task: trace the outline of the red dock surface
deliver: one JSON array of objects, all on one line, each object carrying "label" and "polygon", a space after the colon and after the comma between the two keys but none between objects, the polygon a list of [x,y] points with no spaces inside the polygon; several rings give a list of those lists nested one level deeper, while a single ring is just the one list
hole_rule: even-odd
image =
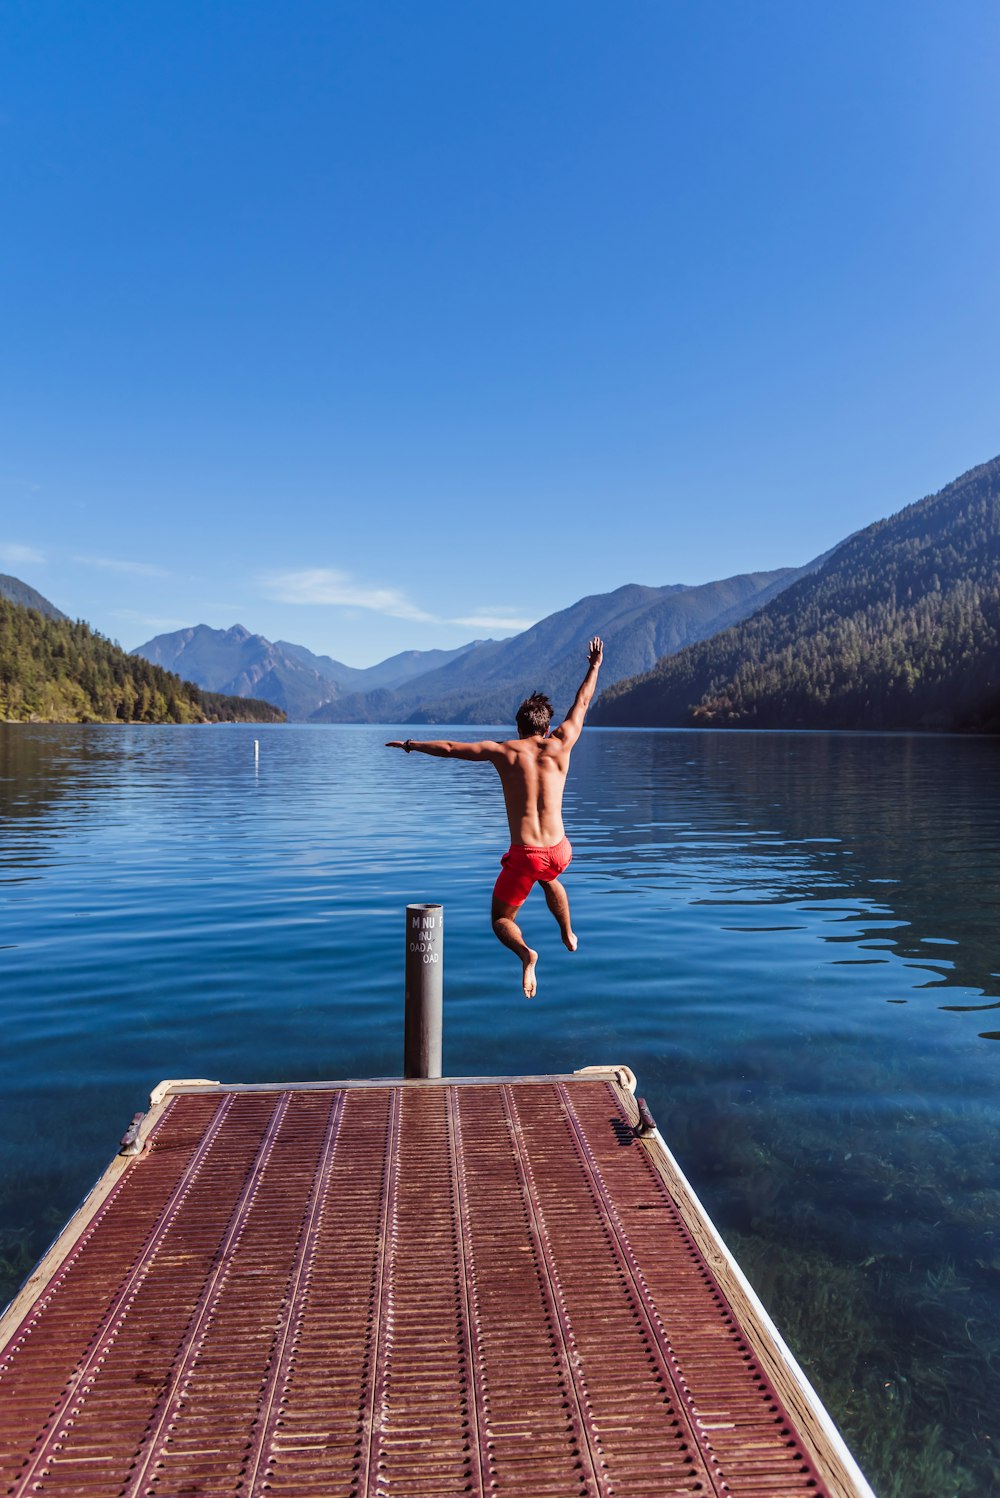
[{"label": "red dock surface", "polygon": [[210,1084],[162,1084],[140,1131],[141,1154],[114,1163],[0,1322],[0,1490],[11,1495],[310,1495],[515,1498],[661,1498],[667,1494],[872,1496],[838,1434],[725,1249],[656,1132],[642,1134],[626,1067],[558,1078],[231,1088]]}]

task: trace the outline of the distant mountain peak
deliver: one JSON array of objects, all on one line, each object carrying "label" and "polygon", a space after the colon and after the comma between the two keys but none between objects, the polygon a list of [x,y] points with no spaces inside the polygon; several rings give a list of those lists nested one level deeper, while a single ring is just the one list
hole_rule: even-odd
[{"label": "distant mountain peak", "polygon": [[355,668],[287,641],[272,642],[238,623],[224,630],[201,624],[157,636],[136,648],[132,653],[180,675],[209,691],[260,698],[281,708],[290,719],[303,721],[347,692],[390,691],[411,679],[458,658],[475,645],[462,646],[455,650],[407,651],[367,669]]}]

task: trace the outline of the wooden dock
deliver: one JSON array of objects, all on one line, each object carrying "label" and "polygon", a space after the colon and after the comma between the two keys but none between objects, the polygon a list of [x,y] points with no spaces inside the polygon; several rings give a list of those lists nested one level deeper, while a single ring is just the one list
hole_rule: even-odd
[{"label": "wooden dock", "polygon": [[7,1495],[315,1495],[342,1498],[660,1498],[670,1495],[873,1497],[838,1433],[650,1122],[642,1120],[625,1066],[555,1077],[253,1086],[163,1082],[122,1155],[115,1160],[0,1321],[0,1484]]}]

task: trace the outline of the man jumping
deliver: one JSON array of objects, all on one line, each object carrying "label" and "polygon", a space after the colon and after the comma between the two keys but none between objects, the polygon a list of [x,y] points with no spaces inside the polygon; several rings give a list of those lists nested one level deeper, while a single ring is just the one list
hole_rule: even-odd
[{"label": "man jumping", "polygon": [[493,891],[492,924],[497,938],[520,958],[523,970],[523,990],[526,997],[534,997],[537,991],[536,968],[538,953],[527,945],[515,918],[535,882],[541,883],[547,904],[558,924],[564,945],[573,953],[579,944],[571,926],[569,902],[558,876],[568,867],[573,853],[562,822],[562,802],[572,749],[580,735],[588,707],[592,701],[603,656],[603,641],[595,636],[588,646],[589,666],[567,718],[549,735],[553,706],[545,695],[536,693],[526,699],[515,713],[519,737],[502,743],[488,740],[472,743],[453,741],[389,741],[388,747],[459,760],[491,762],[499,774],[503,788],[511,842]]}]

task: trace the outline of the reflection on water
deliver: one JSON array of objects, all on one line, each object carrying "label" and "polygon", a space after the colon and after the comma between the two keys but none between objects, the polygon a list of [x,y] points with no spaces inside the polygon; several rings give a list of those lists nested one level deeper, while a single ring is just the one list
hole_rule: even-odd
[{"label": "reflection on water", "polygon": [[112,1153],[123,1126],[161,1076],[201,1075],[241,1080],[400,1073],[404,904],[417,899],[447,904],[445,1067],[454,1074],[557,1070],[604,1060],[631,1064],[669,1141],[843,1427],[882,1498],[988,1492],[997,1487],[995,1412],[1000,1406],[1000,1169],[994,1152],[1000,996],[995,932],[1000,862],[1000,759],[996,742],[866,736],[587,731],[575,754],[566,811],[576,857],[566,878],[582,948],[569,957],[539,896],[529,900],[524,921],[540,953],[538,1001],[520,999],[517,964],[488,931],[489,894],[504,841],[500,787],[490,768],[402,757],[382,749],[385,729],[0,727],[0,972],[8,1039],[0,1064],[6,1107],[0,1131],[0,1267],[11,1289]]}]

